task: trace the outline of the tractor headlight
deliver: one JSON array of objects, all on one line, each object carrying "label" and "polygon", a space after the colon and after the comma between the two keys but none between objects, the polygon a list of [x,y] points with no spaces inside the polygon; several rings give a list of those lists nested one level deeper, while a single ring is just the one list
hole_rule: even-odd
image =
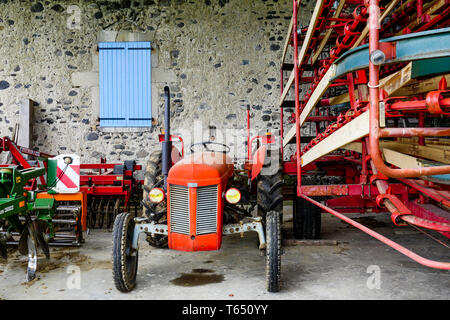
[{"label": "tractor headlight", "polygon": [[149,193],[149,200],[153,203],[157,204],[162,202],[163,201],[165,197],[164,192],[162,189],[158,188],[153,188]]},{"label": "tractor headlight", "polygon": [[226,201],[230,203],[231,204],[237,204],[241,199],[241,194],[239,190],[235,188],[231,188],[226,191],[225,196]]}]

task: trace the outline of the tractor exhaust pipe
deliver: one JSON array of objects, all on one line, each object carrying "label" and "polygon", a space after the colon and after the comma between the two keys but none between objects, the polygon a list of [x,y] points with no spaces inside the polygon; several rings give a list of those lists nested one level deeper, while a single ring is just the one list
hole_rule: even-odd
[{"label": "tractor exhaust pipe", "polygon": [[168,86],[165,86],[164,89],[165,108],[164,129],[164,140],[162,143],[162,173],[164,177],[164,191],[167,192],[167,181],[168,173],[170,169],[172,162],[171,157],[172,143],[170,137],[170,90]]}]

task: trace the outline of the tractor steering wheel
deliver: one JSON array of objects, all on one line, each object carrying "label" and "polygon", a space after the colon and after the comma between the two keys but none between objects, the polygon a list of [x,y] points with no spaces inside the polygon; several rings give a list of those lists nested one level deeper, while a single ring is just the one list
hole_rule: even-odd
[{"label": "tractor steering wheel", "polygon": [[[190,146],[190,149],[191,153],[194,153],[193,147],[198,145],[202,145],[205,150],[209,152],[221,152],[225,154],[226,154],[230,152],[230,147],[222,143],[220,143],[209,141],[202,141],[204,142],[195,143]],[[218,150],[212,150],[208,148],[208,145],[212,145],[210,144],[216,145],[218,145],[225,148],[222,150],[216,151]]]}]

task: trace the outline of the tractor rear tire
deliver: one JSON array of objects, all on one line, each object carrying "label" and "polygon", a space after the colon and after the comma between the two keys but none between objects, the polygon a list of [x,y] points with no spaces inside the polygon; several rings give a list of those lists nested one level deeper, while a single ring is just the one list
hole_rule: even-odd
[{"label": "tractor rear tire", "polygon": [[112,257],[113,277],[116,288],[122,292],[129,292],[135,288],[138,263],[138,250],[132,249],[132,243],[135,223],[131,214],[127,213],[120,213],[115,220],[113,230],[113,248]]},{"label": "tractor rear tire", "polygon": [[267,213],[266,220],[266,287],[269,292],[276,292],[280,291],[281,269],[281,216],[280,212],[276,211],[271,211]]},{"label": "tractor rear tire", "polygon": [[258,215],[262,217],[264,221],[268,212],[273,211],[278,211],[281,215],[281,219],[282,221],[283,204],[283,200],[282,187],[283,183],[282,174],[282,166],[281,166],[271,175],[260,174],[257,178],[257,195]]},{"label": "tractor rear tire", "polygon": [[299,197],[295,197],[293,204],[293,231],[295,239],[320,239],[321,223],[321,210],[319,207],[304,199]]},{"label": "tractor rear tire", "polygon": [[[159,150],[152,153],[147,163],[146,171],[144,177],[143,197],[143,201],[150,207],[154,206],[148,199],[149,192],[157,183],[161,182],[164,178],[162,174],[162,152],[163,151]],[[150,245],[157,248],[164,248],[168,246],[168,237],[165,235],[155,234],[153,235],[149,234],[146,239],[149,244]],[[165,202],[157,205],[155,209],[158,211],[161,211],[165,209]],[[163,224],[167,224],[167,216],[163,216],[157,223]],[[148,209],[143,206],[143,213],[145,217],[149,215]]]},{"label": "tractor rear tire", "polygon": [[[153,152],[150,156],[149,160],[147,162],[146,170],[144,176],[143,199],[144,202],[150,206],[152,205],[148,198],[149,193],[151,189],[159,182],[163,179],[162,170],[162,150],[158,150]],[[143,215],[147,217],[148,210],[144,205],[143,210]]]}]

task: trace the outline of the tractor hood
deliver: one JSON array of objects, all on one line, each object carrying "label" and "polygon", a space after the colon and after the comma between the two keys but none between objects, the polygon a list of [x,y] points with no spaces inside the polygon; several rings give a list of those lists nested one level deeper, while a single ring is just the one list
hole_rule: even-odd
[{"label": "tractor hood", "polygon": [[220,182],[228,180],[233,174],[234,167],[233,162],[230,157],[225,154],[217,152],[198,152],[187,156],[178,162],[170,169],[168,177],[168,184],[184,185],[186,186],[190,183],[195,183],[199,186],[203,186],[222,183]]}]

